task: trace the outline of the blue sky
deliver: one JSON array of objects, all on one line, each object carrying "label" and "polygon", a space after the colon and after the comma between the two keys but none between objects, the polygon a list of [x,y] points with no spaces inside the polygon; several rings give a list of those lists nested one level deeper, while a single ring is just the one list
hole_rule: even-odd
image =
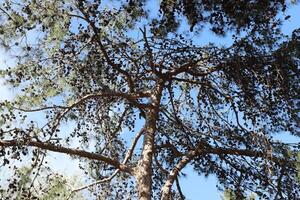
[{"label": "blue sky", "polygon": [[[180,179],[183,191],[189,200],[220,200],[222,193],[217,190],[216,186],[217,182],[214,176],[210,176],[206,178],[202,176],[198,176],[192,169],[189,165],[182,171],[188,176]],[[52,154],[48,160],[52,163],[51,165],[56,168],[63,173],[67,173],[68,175],[77,174],[82,174],[75,166],[74,169],[70,170],[70,165],[78,162],[70,161],[67,156],[61,156],[58,154]],[[284,33],[289,34],[296,28],[300,28],[300,5],[298,5],[288,10],[287,15],[291,15],[290,19],[284,23],[282,29]],[[197,43],[202,45],[207,44],[210,42],[214,42],[216,44],[221,44],[228,45],[233,41],[227,37],[225,38],[219,37],[210,32],[206,30],[201,33]],[[12,92],[8,90],[8,88],[4,86],[0,79],[0,100],[9,99],[13,96]],[[5,55],[4,51],[0,49],[0,69],[3,69],[5,66],[4,61],[9,59]],[[299,142],[299,139],[296,141],[296,137],[288,136],[283,137],[279,135],[277,139],[285,140],[287,142]]]}]

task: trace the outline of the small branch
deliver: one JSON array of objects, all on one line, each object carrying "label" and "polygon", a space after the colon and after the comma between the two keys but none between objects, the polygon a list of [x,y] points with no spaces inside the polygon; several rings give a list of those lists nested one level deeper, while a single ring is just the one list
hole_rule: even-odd
[{"label": "small branch", "polygon": [[111,134],[112,135],[116,135],[121,129],[122,124],[127,113],[129,109],[127,107],[124,112],[122,114],[118,121],[118,124],[116,128]]},{"label": "small branch", "polygon": [[8,18],[15,22],[15,19],[12,17],[11,16],[9,13],[2,8],[0,6],[0,11],[1,11],[6,15],[7,15]]},{"label": "small branch", "polygon": [[72,194],[73,194],[80,191],[93,186],[98,184],[110,181],[118,174],[120,170],[118,169],[110,176],[105,178],[92,183],[88,185],[77,188],[71,191],[71,192],[67,198],[67,200],[69,200],[71,198]]},{"label": "small branch", "polygon": [[139,139],[144,132],[145,129],[143,127],[138,134],[137,134],[133,140],[132,144],[127,153],[125,157],[123,162],[122,163],[122,164],[126,164],[132,156],[136,145]]},{"label": "small branch", "polygon": [[281,200],[282,196],[282,180],[284,173],[284,169],[283,167],[280,171],[280,174],[277,180],[277,192],[274,198],[275,200],[280,198]]},{"label": "small branch", "polygon": [[63,106],[57,106],[53,105],[55,106],[49,106],[43,107],[32,109],[28,109],[17,107],[13,107],[15,106],[11,107],[16,110],[18,110],[24,112],[35,112],[47,110],[54,109],[58,109],[56,108],[62,109],[66,109],[69,107]]},{"label": "small branch", "polygon": [[160,145],[155,147],[155,148],[159,150],[160,149],[166,148],[171,150],[173,155],[175,156],[173,157],[180,157],[185,155],[185,154],[179,151],[173,144],[169,143],[164,143]]},{"label": "small branch", "polygon": [[220,66],[212,67],[211,68],[204,71],[199,72],[193,71],[191,71],[192,68],[196,68],[199,61],[204,61],[201,59],[199,60],[193,60],[185,64],[184,64],[178,68],[172,70],[167,73],[168,77],[172,77],[182,73],[187,73],[195,77],[203,77],[208,75],[221,69],[221,67]]},{"label": "small branch", "polygon": [[[34,183],[38,176],[44,161],[46,155],[47,154],[43,153],[40,163],[39,162],[38,167],[35,173],[34,177],[31,182],[30,187],[30,188],[34,187]],[[38,160],[38,156],[36,159],[36,162],[38,162],[39,158]]]},{"label": "small branch", "polygon": [[208,154],[210,153],[219,155],[223,154],[224,155],[234,155],[239,156],[256,157],[265,157],[264,153],[259,151],[255,151],[246,149],[239,149],[231,148],[213,147],[205,147],[208,148],[203,151]]},{"label": "small branch", "polygon": [[176,186],[180,196],[181,200],[184,200],[185,199],[185,195],[184,197],[182,190],[181,189],[180,183],[178,177],[176,177]]},{"label": "small branch", "polygon": [[154,73],[155,74],[159,76],[161,76],[160,72],[159,74],[155,67],[155,63],[154,62],[152,50],[149,44],[146,33],[146,29],[145,26],[143,31],[140,27],[140,30],[142,33],[145,44],[147,55],[149,59],[149,64],[151,68]]},{"label": "small branch", "polygon": [[163,173],[164,174],[167,176],[168,175],[168,171],[167,170],[163,168],[162,164],[159,162],[157,157],[159,155],[157,155],[153,157],[155,158],[154,159],[158,167]]}]

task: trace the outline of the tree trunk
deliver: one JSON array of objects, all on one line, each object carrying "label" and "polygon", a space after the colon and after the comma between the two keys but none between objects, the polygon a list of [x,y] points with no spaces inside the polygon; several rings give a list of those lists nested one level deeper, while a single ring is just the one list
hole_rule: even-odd
[{"label": "tree trunk", "polygon": [[146,120],[145,131],[144,135],[143,148],[140,159],[137,166],[134,171],[134,175],[137,183],[138,197],[139,200],[151,200],[152,194],[152,164],[154,149],[154,140],[156,129],[156,124],[158,117],[160,102],[163,86],[163,81],[157,85],[156,90],[152,96],[152,105],[153,107],[149,109],[146,113]]},{"label": "tree trunk", "polygon": [[153,127],[148,127],[148,128],[145,133],[144,138],[144,143],[141,158],[136,169],[135,174],[136,179],[137,183],[138,196],[139,200],[151,200],[152,192],[152,164],[153,150],[154,136],[155,128]]},{"label": "tree trunk", "polygon": [[170,200],[171,190],[173,184],[174,183],[168,180],[163,187],[161,191],[161,200]]},{"label": "tree trunk", "polygon": [[152,163],[154,148],[154,135],[156,131],[156,126],[157,114],[154,110],[148,113],[148,118],[146,122],[146,128],[144,136],[143,148],[140,159],[138,165],[135,170],[135,175],[137,183],[138,196],[139,200],[151,200],[152,192]]}]

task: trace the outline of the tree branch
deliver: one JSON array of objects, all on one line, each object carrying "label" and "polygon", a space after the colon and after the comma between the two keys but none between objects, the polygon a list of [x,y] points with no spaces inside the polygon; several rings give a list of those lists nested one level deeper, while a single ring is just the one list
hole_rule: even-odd
[{"label": "tree branch", "polygon": [[164,185],[161,190],[162,194],[161,200],[169,200],[170,198],[171,188],[179,173],[192,159],[200,153],[199,149],[200,150],[202,146],[201,143],[200,143],[195,150],[190,151],[183,156],[183,157],[177,164],[170,172]]},{"label": "tree branch", "polygon": [[99,37],[99,33],[100,31],[96,26],[89,18],[88,14],[85,12],[83,7],[78,5],[78,8],[83,15],[82,19],[84,19],[91,27],[97,39],[96,43],[97,42],[99,46],[101,51],[103,54],[106,61],[110,66],[121,74],[124,75],[127,80],[130,92],[134,92],[134,84],[130,74],[126,71],[121,68],[120,65],[117,64],[112,61],[109,56],[106,50]]},{"label": "tree branch", "polygon": [[[196,157],[205,154],[227,155],[243,156],[252,157],[261,157],[272,160],[278,164],[282,164],[286,162],[283,160],[285,159],[274,156],[271,157],[273,158],[268,158],[264,153],[264,152],[245,149],[228,148],[216,147],[212,147],[208,144],[203,142],[200,142],[194,150],[189,151],[185,154],[181,154],[182,158],[177,164],[170,172],[166,181],[161,191],[162,191],[162,195],[161,200],[169,200],[171,191],[171,188],[179,173],[186,165]],[[164,147],[170,147],[168,146],[170,145],[166,146]]]},{"label": "tree branch", "polygon": [[72,194],[73,194],[80,191],[93,186],[98,184],[110,181],[118,174],[120,170],[118,168],[111,176],[107,177],[92,183],[81,187],[75,189],[71,191],[71,192],[67,198],[67,200],[71,198]]},{"label": "tree branch", "polygon": [[127,153],[122,164],[126,164],[132,156],[136,145],[139,139],[144,132],[145,130],[143,127],[140,131],[135,137],[132,142],[131,146],[127,152]]},{"label": "tree branch", "polygon": [[65,109],[62,113],[60,113],[56,119],[52,128],[52,132],[54,132],[57,128],[58,127],[61,120],[67,113],[75,107],[79,105],[85,101],[89,99],[93,99],[101,97],[119,97],[123,98],[127,100],[131,103],[136,106],[140,109],[144,108],[146,105],[138,103],[135,97],[129,94],[125,93],[116,92],[112,91],[105,91],[107,92],[94,93],[86,95],[78,100],[70,106]]},{"label": "tree branch", "polygon": [[143,31],[140,27],[140,30],[142,33],[145,44],[147,55],[149,59],[149,64],[151,68],[155,75],[160,76],[161,78],[161,73],[158,72],[155,67],[156,67],[155,63],[154,62],[152,50],[149,44],[146,33],[146,29],[145,26]]},{"label": "tree branch", "polygon": [[24,112],[35,112],[54,109],[60,108],[58,109],[66,109],[69,107],[63,106],[54,105],[52,106],[47,106],[33,109],[29,109],[18,107],[12,106],[13,109],[18,110]]},{"label": "tree branch", "polygon": [[60,146],[54,145],[54,144],[37,141],[33,141],[29,140],[30,141],[22,140],[24,141],[14,140],[0,140],[0,146],[5,147],[20,146],[20,145],[36,147],[41,149],[48,150],[55,152],[57,152],[67,154],[73,156],[78,156],[82,158],[85,158],[93,160],[101,161],[113,166],[121,171],[131,174],[132,173],[132,169],[126,165],[121,163],[118,161],[99,154],[76,149],[68,148]]},{"label": "tree branch", "polygon": [[181,189],[180,183],[178,177],[176,177],[176,186],[180,196],[181,200],[184,200],[185,199],[185,195],[184,197],[182,190]]}]

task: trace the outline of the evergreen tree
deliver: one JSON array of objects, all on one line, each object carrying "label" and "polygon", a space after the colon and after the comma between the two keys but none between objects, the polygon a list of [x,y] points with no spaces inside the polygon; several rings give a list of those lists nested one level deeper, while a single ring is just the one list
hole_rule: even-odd
[{"label": "evergreen tree", "polygon": [[9,200],[13,199],[20,200],[65,200],[69,198],[78,200],[82,200],[83,198],[80,194],[76,194],[72,193],[72,187],[76,185],[78,186],[78,180],[74,179],[70,180],[63,176],[55,173],[50,175],[49,171],[45,168],[39,168],[39,171],[42,171],[37,178],[35,172],[35,168],[31,167],[22,167],[16,170],[13,177],[13,181],[6,187],[0,190],[0,196],[1,200]]},{"label": "evergreen tree", "polygon": [[[41,155],[46,156],[51,152],[66,154],[81,161],[80,168],[97,181],[93,184],[73,189],[72,194],[96,185],[95,193],[99,198],[112,199],[185,199],[180,187],[179,178],[184,167],[189,165],[200,174],[217,176],[219,189],[231,188],[238,200],[253,192],[263,199],[297,199],[300,189],[297,177],[297,155],[299,144],[290,144],[274,139],[273,135],[293,135],[299,138],[299,87],[300,29],[295,29],[291,35],[284,35],[280,28],[283,21],[289,18],[285,13],[286,8],[293,5],[283,0],[269,1],[224,1],[162,0],[157,9],[146,10],[154,1],[140,0],[102,2],[97,0],[24,0],[20,1],[0,0],[0,44],[12,55],[14,66],[0,71],[1,76],[17,94],[13,100],[1,102],[0,135],[1,157],[2,165],[16,169],[15,160],[22,161],[31,157],[34,164],[38,159],[38,166],[45,165]],[[206,28],[220,36],[232,37],[233,43],[227,47],[216,44],[196,45],[202,36],[197,33]],[[183,26],[186,18],[190,27]],[[72,127],[72,131],[65,130],[65,126]],[[12,191],[19,192],[13,186]]]}]

